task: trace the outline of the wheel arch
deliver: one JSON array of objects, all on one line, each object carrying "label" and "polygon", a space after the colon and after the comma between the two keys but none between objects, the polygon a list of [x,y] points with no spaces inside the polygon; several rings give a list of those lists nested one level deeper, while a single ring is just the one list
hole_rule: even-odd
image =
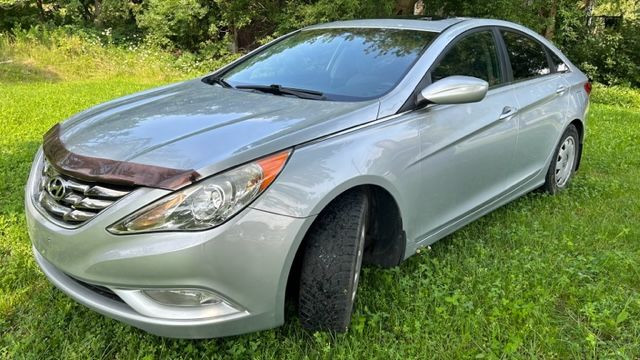
[{"label": "wheel arch", "polygon": [[575,170],[577,171],[579,168],[581,161],[583,148],[584,136],[585,127],[583,121],[579,119],[576,118],[569,123],[569,125],[573,125],[577,129],[579,137],[579,142],[580,146],[578,148],[578,157]]},{"label": "wheel arch", "polygon": [[406,220],[403,216],[400,193],[386,178],[373,175],[360,175],[344,182],[335,188],[313,207],[312,213],[320,215],[323,210],[339,197],[350,191],[365,190],[370,201],[369,228],[372,232],[367,237],[369,251],[365,253],[365,263],[386,267],[392,267],[399,264],[405,257],[406,247],[406,237],[405,232]]},{"label": "wheel arch", "polygon": [[[321,215],[323,210],[340,197],[352,191],[365,191],[369,200],[369,221],[363,263],[367,265],[373,265],[385,268],[397,266],[405,257],[406,247],[406,238],[401,210],[393,191],[378,182],[363,182],[357,183],[349,182],[334,192],[332,196],[328,196],[316,205],[313,212],[317,215],[314,221]],[[304,250],[306,236],[312,227],[312,222],[307,228],[304,235],[293,251],[295,255],[288,267],[287,274],[282,278],[286,280],[285,288],[285,299],[294,299],[297,295],[299,276],[299,271]]]}]

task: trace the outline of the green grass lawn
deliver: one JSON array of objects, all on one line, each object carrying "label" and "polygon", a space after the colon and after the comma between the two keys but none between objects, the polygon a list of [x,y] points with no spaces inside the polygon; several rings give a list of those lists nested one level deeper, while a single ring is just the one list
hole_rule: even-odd
[{"label": "green grass lawn", "polygon": [[[90,61],[83,67],[42,56],[11,53],[5,49],[4,58],[13,61],[0,66],[0,358],[119,358],[349,358],[501,358],[505,357],[592,358],[606,357],[636,359],[640,357],[640,110],[632,101],[615,105],[592,104],[582,166],[569,190],[555,197],[532,193],[461,229],[393,270],[365,269],[350,332],[339,335],[303,331],[294,315],[280,328],[231,338],[193,341],[159,338],[90,311],[51,286],[33,261],[23,213],[23,190],[32,158],[46,129],[74,113],[106,100],[185,76],[155,63],[157,70],[121,71],[112,63],[107,77],[98,63]],[[595,99],[612,97],[606,89],[596,88]]]}]

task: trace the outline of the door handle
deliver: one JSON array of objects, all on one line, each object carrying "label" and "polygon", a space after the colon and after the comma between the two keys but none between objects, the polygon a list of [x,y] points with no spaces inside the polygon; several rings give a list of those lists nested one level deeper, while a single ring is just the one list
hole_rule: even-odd
[{"label": "door handle", "polygon": [[505,120],[511,118],[517,112],[517,108],[509,106],[505,106],[502,111],[502,112],[499,117],[499,120]]},{"label": "door handle", "polygon": [[557,95],[558,94],[562,94],[566,92],[567,91],[567,87],[563,85],[559,85],[556,90]]}]

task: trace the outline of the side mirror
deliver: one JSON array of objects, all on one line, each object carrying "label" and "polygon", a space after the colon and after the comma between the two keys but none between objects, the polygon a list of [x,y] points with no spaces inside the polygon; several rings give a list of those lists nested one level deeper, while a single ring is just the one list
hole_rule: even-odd
[{"label": "side mirror", "polygon": [[418,95],[416,105],[425,105],[430,103],[437,104],[458,104],[478,102],[485,98],[488,88],[488,83],[478,78],[466,76],[449,76],[433,83],[424,88]]}]

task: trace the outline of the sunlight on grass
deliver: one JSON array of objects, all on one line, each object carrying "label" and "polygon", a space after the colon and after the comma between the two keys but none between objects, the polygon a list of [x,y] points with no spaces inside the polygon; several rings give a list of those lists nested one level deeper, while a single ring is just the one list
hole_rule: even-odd
[{"label": "sunlight on grass", "polygon": [[97,80],[130,79],[134,78],[139,82],[151,84],[159,82],[168,82],[191,77],[211,71],[223,64],[212,60],[211,64],[191,64],[188,58],[177,58],[169,54],[146,47],[134,47],[126,48],[102,44],[95,36],[75,34],[71,35],[60,29],[51,31],[33,29],[28,31],[17,31],[11,36],[0,32],[0,83],[48,82]]}]

